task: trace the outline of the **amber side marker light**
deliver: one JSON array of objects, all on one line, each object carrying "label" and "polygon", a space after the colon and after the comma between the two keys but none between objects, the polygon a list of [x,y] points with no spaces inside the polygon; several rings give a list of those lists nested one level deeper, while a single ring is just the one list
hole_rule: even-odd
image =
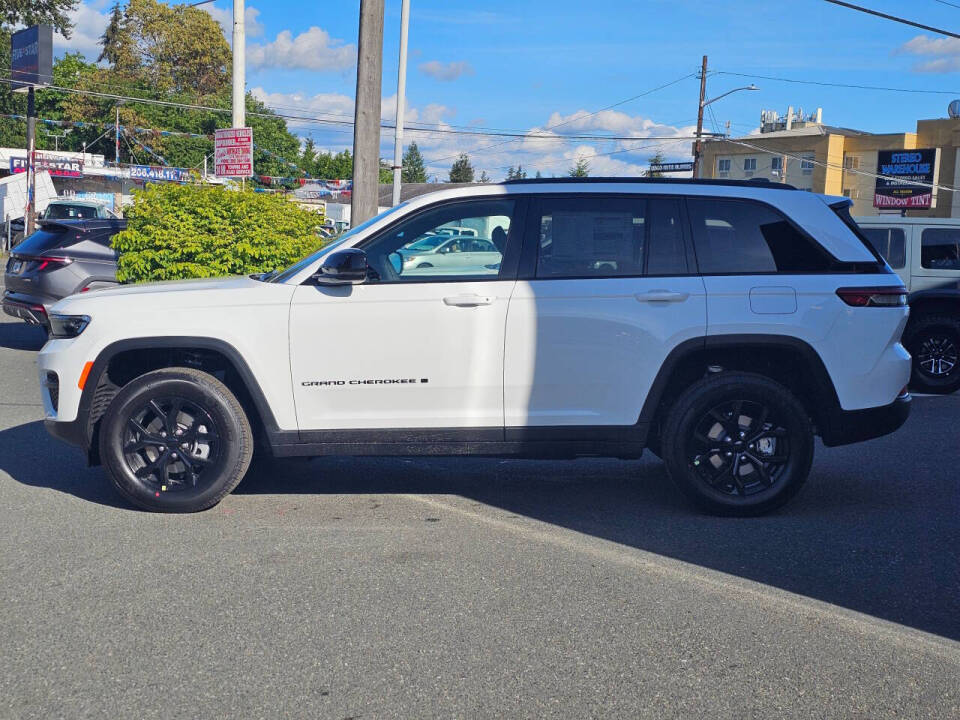
[{"label": "amber side marker light", "polygon": [[78,382],[78,389],[83,390],[88,377],[93,365],[93,361],[89,361],[85,363]]}]

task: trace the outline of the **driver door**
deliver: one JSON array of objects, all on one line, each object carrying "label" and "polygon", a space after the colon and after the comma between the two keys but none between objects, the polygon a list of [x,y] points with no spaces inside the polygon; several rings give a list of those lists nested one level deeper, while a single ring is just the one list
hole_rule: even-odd
[{"label": "driver door", "polygon": [[[294,396],[300,430],[485,428],[485,439],[502,439],[504,339],[507,307],[515,283],[521,223],[516,220],[518,201],[502,199],[456,201],[429,208],[407,217],[357,246],[366,252],[371,271],[368,282],[350,286],[299,285],[293,296],[290,321],[291,363]],[[439,265],[418,268],[404,262],[410,246],[452,225],[477,229],[478,237],[487,238],[499,227],[508,237],[504,253],[465,253]]]}]

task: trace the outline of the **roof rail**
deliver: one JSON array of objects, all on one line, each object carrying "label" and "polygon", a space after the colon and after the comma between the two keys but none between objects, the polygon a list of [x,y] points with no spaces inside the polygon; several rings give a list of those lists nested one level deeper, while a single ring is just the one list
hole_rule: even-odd
[{"label": "roof rail", "polygon": [[765,178],[757,178],[745,180],[714,179],[672,178],[663,178],[641,177],[591,177],[529,178],[504,180],[501,184],[511,185],[518,184],[556,184],[579,183],[624,184],[635,184],[639,183],[648,184],[694,185],[748,187],[767,189],[798,190],[795,186],[789,184],[771,181]]}]

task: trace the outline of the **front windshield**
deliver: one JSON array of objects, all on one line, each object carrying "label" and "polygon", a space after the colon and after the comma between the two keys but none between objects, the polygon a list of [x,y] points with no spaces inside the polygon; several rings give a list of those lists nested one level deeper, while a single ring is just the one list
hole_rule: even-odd
[{"label": "front windshield", "polygon": [[326,245],[293,265],[278,273],[261,276],[263,281],[277,283],[284,282],[298,274],[306,267],[314,262],[322,255],[352,239],[358,234],[364,231],[369,227],[406,206],[405,202],[392,207],[351,229],[336,240]]}]

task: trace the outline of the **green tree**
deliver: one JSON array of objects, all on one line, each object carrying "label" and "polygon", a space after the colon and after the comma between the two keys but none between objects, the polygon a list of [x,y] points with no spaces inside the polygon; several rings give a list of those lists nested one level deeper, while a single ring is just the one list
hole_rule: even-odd
[{"label": "green tree", "polygon": [[122,282],[135,282],[248,274],[269,271],[292,264],[321,246],[324,241],[316,234],[320,218],[314,213],[302,209],[279,194],[234,191],[219,187],[167,184],[152,184],[135,193],[135,202],[125,213],[128,224],[126,229],[114,236],[112,245],[119,252],[118,277]]},{"label": "green tree", "polygon": [[589,177],[590,166],[588,160],[583,156],[581,155],[577,157],[576,164],[568,170],[568,175],[571,177]]},{"label": "green tree", "polygon": [[124,27],[124,14],[118,2],[112,6],[110,20],[107,27],[100,38],[101,52],[98,58],[98,62],[105,61],[113,66],[122,61],[124,51],[122,44],[126,35]]},{"label": "green tree", "polygon": [[490,178],[485,170],[482,170],[478,182],[482,183],[486,183],[490,182]]},{"label": "green tree", "polygon": [[423,183],[427,181],[427,176],[425,168],[425,162],[416,142],[411,142],[403,156],[402,164],[403,168],[401,174],[403,183]]},{"label": "green tree", "polygon": [[542,178],[542,175],[540,170],[537,170],[535,174],[535,178],[538,179]]},{"label": "green tree", "polygon": [[516,179],[524,179],[528,176],[525,170],[523,170],[522,165],[518,163],[517,167],[515,168],[511,166],[508,170],[507,175],[507,180]]},{"label": "green tree", "polygon": [[[77,0],[0,0],[0,25],[8,29],[19,25],[30,26],[37,24],[50,24],[59,32],[69,39],[72,26],[68,14],[77,6]],[[9,53],[9,40],[6,44]]]},{"label": "green tree", "polygon": [[467,154],[462,152],[454,162],[449,173],[449,182],[454,183],[470,183],[474,182],[474,169]]},{"label": "green tree", "polygon": [[106,29],[117,32],[104,35],[103,55],[111,61],[113,69],[135,75],[145,80],[148,87],[181,93],[191,93],[197,98],[216,93],[229,83],[232,54],[219,25],[205,10],[184,4],[171,6],[154,0],[128,0],[121,20]]},{"label": "green tree", "polygon": [[[663,163],[665,159],[661,151],[658,150],[653,157],[648,158],[649,165],[658,165]],[[643,173],[646,177],[657,178],[662,177],[663,175],[662,171],[649,169]]]}]

